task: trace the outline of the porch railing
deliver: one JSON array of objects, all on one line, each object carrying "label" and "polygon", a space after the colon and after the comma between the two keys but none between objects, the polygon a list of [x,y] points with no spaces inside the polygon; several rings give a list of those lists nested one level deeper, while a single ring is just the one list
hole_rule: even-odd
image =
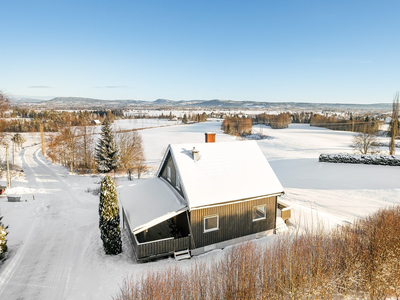
[{"label": "porch railing", "polygon": [[190,236],[179,238],[176,239],[172,237],[170,238],[143,243],[138,243],[136,239],[136,248],[137,258],[140,259],[146,258],[154,256],[154,257],[159,256],[171,254],[177,251],[188,249],[190,248]]}]

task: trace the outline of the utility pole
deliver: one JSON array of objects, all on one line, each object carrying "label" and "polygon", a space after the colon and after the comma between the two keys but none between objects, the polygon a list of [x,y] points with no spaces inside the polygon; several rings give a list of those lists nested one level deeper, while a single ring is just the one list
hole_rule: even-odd
[{"label": "utility pole", "polygon": [[15,163],[15,158],[14,160],[15,154],[15,142],[13,142],[13,166]]},{"label": "utility pole", "polygon": [[9,168],[9,164],[8,149],[8,144],[6,144],[6,156],[7,164],[6,162],[7,166],[7,183],[9,189],[11,186],[10,172]]}]

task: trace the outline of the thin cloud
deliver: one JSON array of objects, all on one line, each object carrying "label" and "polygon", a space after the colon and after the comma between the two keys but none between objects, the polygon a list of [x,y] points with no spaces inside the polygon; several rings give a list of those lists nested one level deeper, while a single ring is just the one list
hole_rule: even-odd
[{"label": "thin cloud", "polygon": [[29,86],[28,88],[40,89],[44,89],[51,88],[51,86],[38,85],[36,86]]},{"label": "thin cloud", "polygon": [[100,86],[95,88],[99,88],[103,89],[101,88],[114,89],[119,89],[130,88],[127,86],[117,86],[112,85],[110,86]]}]

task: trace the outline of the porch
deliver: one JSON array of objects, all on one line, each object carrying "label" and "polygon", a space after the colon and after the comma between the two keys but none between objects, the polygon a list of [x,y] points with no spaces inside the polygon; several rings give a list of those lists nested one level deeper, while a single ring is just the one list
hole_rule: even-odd
[{"label": "porch", "polygon": [[138,261],[144,261],[160,257],[174,255],[174,253],[185,250],[188,250],[190,247],[191,239],[190,235],[185,237],[177,238],[172,237],[164,239],[148,242],[140,243],[135,239],[136,244],[135,246],[137,258]]}]

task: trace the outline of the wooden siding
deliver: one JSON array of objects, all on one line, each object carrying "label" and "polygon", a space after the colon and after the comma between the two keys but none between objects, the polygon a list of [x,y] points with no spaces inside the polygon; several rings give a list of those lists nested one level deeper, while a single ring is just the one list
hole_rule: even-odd
[{"label": "wooden siding", "polygon": [[[176,170],[175,165],[172,158],[170,152],[164,162],[164,164],[161,169],[160,176],[165,179],[168,183],[170,183],[173,188],[183,197],[184,197],[181,189],[177,189],[176,186]],[[167,174],[167,166],[169,166],[171,170],[171,179],[169,180],[168,181]]]},{"label": "wooden siding", "polygon": [[173,254],[174,251],[178,251],[188,249],[190,248],[190,236],[177,239],[172,238],[170,239],[161,240],[137,245],[137,250],[136,252],[138,260],[143,260],[150,259],[153,257],[168,255]]},{"label": "wooden siding", "polygon": [[[190,213],[191,224],[193,237],[196,248],[203,247],[209,245],[244,236],[273,229],[275,228],[276,220],[276,206],[277,196],[268,197],[218,206],[201,209],[192,210]],[[204,216],[219,214],[219,229],[214,231],[204,232]],[[266,204],[266,219],[253,221],[253,207],[257,206]]]}]

